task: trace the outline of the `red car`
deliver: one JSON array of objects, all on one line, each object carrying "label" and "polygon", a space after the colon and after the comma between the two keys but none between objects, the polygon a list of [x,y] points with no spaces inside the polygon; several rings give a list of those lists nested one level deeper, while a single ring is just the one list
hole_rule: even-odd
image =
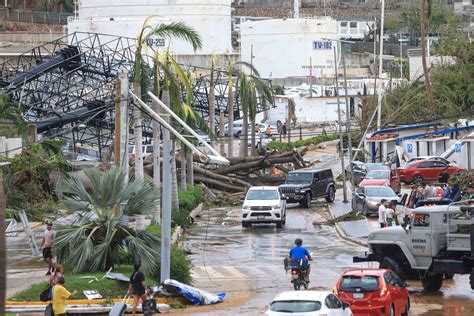
[{"label": "red car", "polygon": [[391,270],[385,269],[353,269],[343,273],[336,285],[334,289],[334,293],[340,300],[349,304],[351,310],[355,316],[360,315],[369,316],[386,315],[407,315],[410,307],[410,300],[408,291],[406,285],[398,275]]},{"label": "red car", "polygon": [[413,183],[418,185],[424,182],[439,182],[443,179],[447,180],[452,174],[459,171],[464,169],[460,167],[455,165],[450,165],[438,160],[421,160],[419,161],[414,161],[397,168],[397,173],[400,181],[406,184]]},{"label": "red car", "polygon": [[399,180],[398,176],[394,175],[393,177],[391,170],[370,170],[360,183],[359,186],[390,186],[396,193],[400,193],[401,188],[401,184]]}]

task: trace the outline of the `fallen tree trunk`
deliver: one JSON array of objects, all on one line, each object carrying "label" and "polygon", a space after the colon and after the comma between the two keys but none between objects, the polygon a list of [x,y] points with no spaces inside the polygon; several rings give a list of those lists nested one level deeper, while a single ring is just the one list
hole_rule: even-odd
[{"label": "fallen tree trunk", "polygon": [[195,175],[195,182],[199,182],[204,183],[209,186],[215,186],[221,189],[235,191],[241,192],[245,192],[246,191],[246,187],[233,185],[217,180],[216,180],[198,175]]},{"label": "fallen tree trunk", "polygon": [[238,185],[242,185],[245,187],[249,187],[252,185],[249,183],[234,177],[231,177],[218,174],[205,169],[195,165],[193,167],[195,174],[200,174],[202,175],[210,178],[216,180],[230,182],[228,183]]}]

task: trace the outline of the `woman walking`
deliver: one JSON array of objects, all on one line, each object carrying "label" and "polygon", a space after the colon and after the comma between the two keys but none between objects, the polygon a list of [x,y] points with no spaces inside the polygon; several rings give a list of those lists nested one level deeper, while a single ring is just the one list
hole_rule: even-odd
[{"label": "woman walking", "polygon": [[130,282],[127,294],[133,295],[133,300],[132,315],[136,315],[136,309],[141,299],[142,303],[146,300],[146,289],[145,278],[144,274],[140,271],[140,267],[141,267],[140,263],[134,263],[134,271],[130,278]]}]

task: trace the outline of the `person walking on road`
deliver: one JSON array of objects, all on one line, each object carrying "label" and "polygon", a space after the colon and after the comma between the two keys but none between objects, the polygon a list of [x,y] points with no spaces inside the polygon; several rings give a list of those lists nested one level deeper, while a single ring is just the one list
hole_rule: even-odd
[{"label": "person walking on road", "polygon": [[65,287],[65,279],[64,277],[60,277],[57,284],[53,287],[53,295],[52,300],[54,315],[57,316],[66,316],[66,307],[67,305],[66,300],[73,296],[78,292],[74,291],[71,294]]},{"label": "person walking on road", "polygon": [[144,274],[140,270],[141,266],[140,263],[134,263],[134,271],[130,278],[129,288],[127,294],[131,294],[133,296],[133,300],[132,315],[136,316],[136,310],[140,300],[142,301],[142,304],[146,299],[146,289],[145,278]]},{"label": "person walking on road", "polygon": [[56,233],[53,229],[53,225],[50,221],[47,224],[47,229],[44,233],[44,234],[40,248],[41,251],[42,249],[43,258],[44,262],[48,264],[48,272],[45,274],[49,276],[52,274],[53,270],[53,254],[52,249],[54,245],[54,241],[55,239]]},{"label": "person walking on road", "polygon": [[379,223],[381,228],[383,228],[387,226],[387,219],[385,203],[387,201],[384,199],[382,199],[380,205],[378,209],[378,223]]},{"label": "person walking on road", "polygon": [[286,122],[285,122],[282,127],[282,131],[283,135],[287,135],[287,132],[288,128]]}]

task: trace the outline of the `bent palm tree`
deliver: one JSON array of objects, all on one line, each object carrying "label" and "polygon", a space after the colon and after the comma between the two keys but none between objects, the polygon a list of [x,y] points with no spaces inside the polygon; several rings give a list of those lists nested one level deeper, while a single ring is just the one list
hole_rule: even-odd
[{"label": "bent palm tree", "polygon": [[146,214],[153,211],[158,197],[158,193],[153,185],[140,179],[127,182],[127,176],[119,169],[114,168],[104,173],[96,169],[89,169],[84,171],[91,184],[91,188],[89,192],[81,182],[74,178],[69,178],[61,181],[58,186],[59,191],[65,194],[64,205],[70,212],[77,212],[77,219],[70,225],[59,225],[55,245],[58,261],[64,263],[72,272],[89,271],[104,271],[119,263],[119,254],[123,252],[130,253],[136,261],[140,261],[145,270],[153,271],[160,254],[160,243],[158,237],[145,231],[137,231],[120,223],[120,216],[115,215],[114,208],[118,205],[124,205],[124,215]]},{"label": "bent palm tree", "polygon": [[[0,123],[14,123],[12,124],[17,134],[25,129],[26,125],[22,112],[18,104],[10,100],[6,94],[0,94]],[[7,130],[11,130],[11,125],[9,125]]]}]

